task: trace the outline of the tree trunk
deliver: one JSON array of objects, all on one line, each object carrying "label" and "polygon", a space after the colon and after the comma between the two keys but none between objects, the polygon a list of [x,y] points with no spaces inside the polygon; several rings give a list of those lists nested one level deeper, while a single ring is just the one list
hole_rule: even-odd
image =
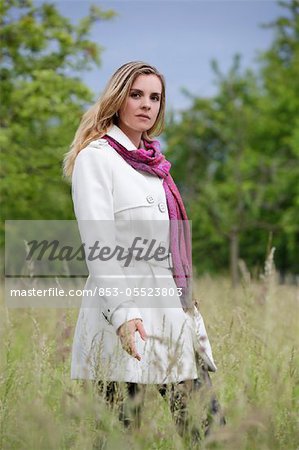
[{"label": "tree trunk", "polygon": [[237,286],[239,279],[238,267],[239,251],[239,237],[238,230],[234,229],[232,229],[230,233],[230,271],[232,286],[235,287]]}]

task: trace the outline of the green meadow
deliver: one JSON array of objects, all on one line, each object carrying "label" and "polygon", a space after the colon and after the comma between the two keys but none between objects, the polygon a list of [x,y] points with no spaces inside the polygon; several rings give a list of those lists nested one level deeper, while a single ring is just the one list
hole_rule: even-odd
[{"label": "green meadow", "polygon": [[[194,287],[205,320],[219,372],[212,374],[213,388],[223,409],[227,422],[225,427],[214,427],[210,435],[199,444],[188,444],[178,435],[167,404],[152,385],[147,388],[140,430],[126,430],[119,421],[117,409],[108,409],[103,398],[96,393],[92,385],[70,379],[70,353],[73,333],[78,309],[17,309],[7,308],[3,295],[1,306],[1,339],[2,345],[0,385],[0,448],[4,450],[23,449],[29,450],[130,449],[181,449],[188,448],[242,450],[294,450],[299,448],[298,405],[299,394],[298,371],[298,351],[299,329],[298,310],[299,294],[298,287],[290,284],[279,284],[276,274],[271,270],[258,280],[253,280],[245,273],[239,286],[233,289],[227,278],[204,276],[197,280]],[[190,417],[195,423],[204,415],[204,403],[196,396],[190,403]]]}]

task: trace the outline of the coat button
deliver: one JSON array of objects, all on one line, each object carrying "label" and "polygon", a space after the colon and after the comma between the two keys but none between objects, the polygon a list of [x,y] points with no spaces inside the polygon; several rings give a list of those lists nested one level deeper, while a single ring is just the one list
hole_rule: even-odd
[{"label": "coat button", "polygon": [[159,210],[163,213],[166,211],[166,207],[165,203],[161,203],[163,202],[159,203],[158,208],[159,206]]},{"label": "coat button", "polygon": [[147,202],[150,204],[154,203],[154,199],[152,195],[148,195],[146,198]]}]

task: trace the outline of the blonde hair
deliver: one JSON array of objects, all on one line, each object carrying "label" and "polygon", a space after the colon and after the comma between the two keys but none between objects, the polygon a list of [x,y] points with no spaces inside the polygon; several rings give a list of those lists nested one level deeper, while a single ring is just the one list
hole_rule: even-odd
[{"label": "blonde hair", "polygon": [[99,99],[84,114],[81,121],[69,150],[65,155],[63,165],[63,172],[65,177],[70,178],[72,174],[75,160],[79,152],[84,148],[92,141],[105,135],[111,125],[118,123],[117,112],[126,100],[132,85],[139,75],[147,75],[154,74],[160,79],[162,86],[161,100],[160,109],[156,120],[154,124],[148,131],[143,133],[143,138],[149,140],[163,132],[165,111],[165,81],[163,76],[155,67],[140,61],[133,61],[123,65],[113,74]]}]

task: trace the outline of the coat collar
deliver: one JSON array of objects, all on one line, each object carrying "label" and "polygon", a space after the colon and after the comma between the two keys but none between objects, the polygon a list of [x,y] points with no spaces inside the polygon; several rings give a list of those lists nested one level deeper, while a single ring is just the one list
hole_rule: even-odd
[{"label": "coat collar", "polygon": [[136,150],[137,148],[131,141],[127,136],[118,126],[114,124],[111,127],[106,133],[106,134],[114,139],[118,142],[124,147],[128,150]]}]

